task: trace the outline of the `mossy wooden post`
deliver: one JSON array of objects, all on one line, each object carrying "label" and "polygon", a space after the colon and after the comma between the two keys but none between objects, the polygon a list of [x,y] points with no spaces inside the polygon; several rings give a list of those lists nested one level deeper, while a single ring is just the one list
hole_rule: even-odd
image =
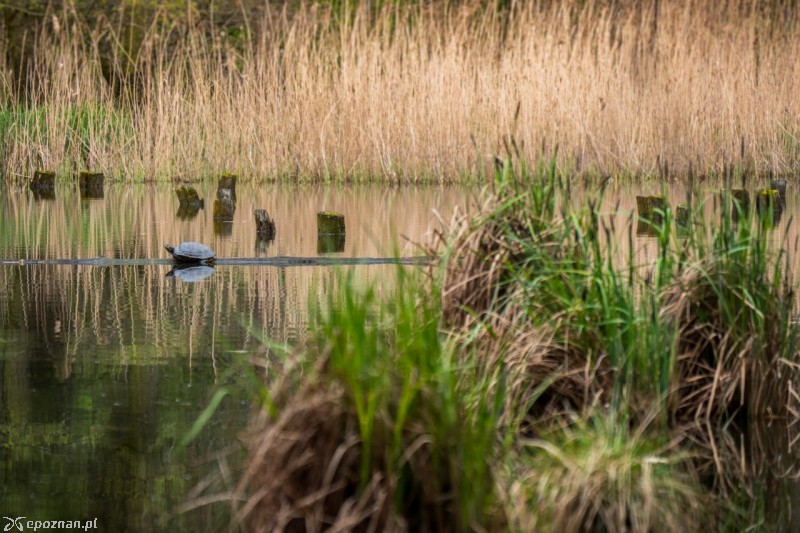
[{"label": "mossy wooden post", "polygon": [[194,187],[182,186],[175,189],[176,194],[179,200],[179,204],[181,207],[194,208],[204,208],[204,201],[199,195]]},{"label": "mossy wooden post", "polygon": [[320,212],[317,214],[318,232],[318,253],[337,253],[344,251],[345,239],[345,222],[344,215],[333,212]]},{"label": "mossy wooden post", "polygon": [[30,183],[30,190],[34,193],[34,197],[41,198],[51,199],[55,197],[55,190],[54,186],[55,172],[47,170],[38,170],[35,173]]},{"label": "mossy wooden post", "polygon": [[750,199],[748,191],[744,189],[724,189],[720,191],[721,200],[725,206],[727,204],[730,208],[730,212],[733,220],[736,221],[739,219],[740,215],[745,216],[750,212]]},{"label": "mossy wooden post", "polygon": [[270,241],[274,240],[276,231],[275,223],[271,218],[266,210],[262,209],[256,209],[254,213],[256,224],[257,235],[259,239]]},{"label": "mossy wooden post", "polygon": [[235,175],[228,173],[223,173],[220,177],[218,185],[218,191],[221,190],[226,189],[230,191],[231,197],[233,202],[237,202],[236,189],[236,184],[237,178]]},{"label": "mossy wooden post", "polygon": [[179,200],[179,206],[177,214],[178,219],[189,220],[195,217],[201,208],[204,208],[204,201],[193,187],[182,186],[175,189],[176,194]]},{"label": "mossy wooden post", "polygon": [[773,222],[779,222],[783,209],[783,205],[781,200],[779,191],[775,189],[761,189],[756,194],[756,209],[760,215],[767,215],[771,211],[773,215]]},{"label": "mossy wooden post", "polygon": [[676,214],[675,219],[676,223],[680,226],[688,226],[690,218],[690,214],[689,207],[684,204],[680,204],[676,206]]},{"label": "mossy wooden post", "polygon": [[79,173],[79,183],[80,193],[82,198],[104,198],[104,173],[83,171]]},{"label": "mossy wooden post", "polygon": [[213,217],[215,221],[222,222],[228,222],[232,221],[236,208],[229,189],[218,189],[217,193],[217,197],[214,204],[214,208]]},{"label": "mossy wooden post", "polygon": [[786,186],[786,179],[779,179],[777,180],[770,180],[770,189],[778,191],[781,199],[785,206]]},{"label": "mossy wooden post", "polygon": [[638,214],[642,218],[652,222],[661,222],[668,207],[668,205],[665,197],[660,195],[654,195],[650,196],[636,196]]}]

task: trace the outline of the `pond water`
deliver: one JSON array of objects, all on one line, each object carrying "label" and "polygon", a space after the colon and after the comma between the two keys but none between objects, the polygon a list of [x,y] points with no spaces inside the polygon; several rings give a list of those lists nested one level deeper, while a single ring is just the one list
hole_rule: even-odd
[{"label": "pond water", "polygon": [[[177,516],[169,516],[195,484],[220,465],[209,459],[234,444],[252,411],[251,360],[268,356],[262,337],[290,343],[304,337],[309,305],[318,305],[338,284],[335,267],[220,266],[200,283],[187,283],[168,275],[170,264],[112,266],[3,264],[0,268],[0,506],[3,516],[42,520],[97,520],[101,530],[219,531],[228,526],[228,504],[211,505]],[[194,240],[210,245],[220,257],[318,256],[316,212],[326,210],[345,213],[347,232],[342,251],[326,257],[382,257],[423,255],[413,242],[423,242],[431,228],[439,227],[433,209],[448,217],[455,207],[468,204],[469,192],[454,188],[296,187],[238,184],[237,209],[231,224],[215,225],[211,205],[195,213],[178,212],[178,201],[171,186],[106,184],[102,199],[82,199],[76,187],[58,185],[53,199],[39,199],[26,189],[5,188],[0,205],[0,260],[86,258],[169,258],[162,245]],[[224,384],[232,391],[197,438],[184,451],[177,447],[214,394]],[[378,291],[392,283],[395,266],[353,266],[356,283],[376,285]],[[265,208],[276,222],[276,237],[270,242],[257,239],[253,209]],[[215,184],[198,184],[201,197],[214,198]]]},{"label": "pond water", "polygon": [[[382,257],[423,255],[417,244],[440,225],[434,210],[445,220],[471,206],[475,189],[430,187],[237,185],[237,210],[231,223],[215,224],[211,202],[217,185],[211,183],[194,185],[209,205],[196,212],[181,211],[172,186],[106,184],[102,199],[82,199],[77,187],[59,183],[52,199],[38,198],[25,188],[4,188],[0,193],[0,262],[0,312],[0,512],[5,516],[41,520],[96,520],[101,530],[220,531],[229,525],[228,505],[222,501],[176,516],[173,511],[202,479],[228,471],[240,433],[252,415],[253,362],[270,356],[262,338],[292,343],[306,334],[309,306],[319,306],[337,286],[337,268],[317,266],[219,266],[199,284],[168,276],[169,263],[104,266],[13,263],[18,260],[91,259],[169,259],[163,244],[194,240],[210,245],[220,258],[296,256],[319,257],[316,212],[337,211],[346,215],[347,234],[342,250],[325,257]],[[635,210],[637,193],[659,194],[660,185],[608,189],[602,211],[615,214],[615,231],[621,244],[627,241],[627,216]],[[350,266],[357,284],[373,285],[379,293],[391,287],[396,265]],[[178,446],[218,389],[225,385],[231,390],[197,438],[184,450]],[[800,206],[800,196],[789,189],[786,213],[774,233],[793,242],[798,232],[791,216]],[[253,209],[265,208],[277,223],[274,241],[257,239]],[[635,239],[636,255],[645,263],[655,258],[655,239],[642,233]],[[783,447],[767,454],[785,472],[790,458]],[[685,199],[680,187],[670,187],[667,193],[672,206]],[[706,202],[705,210],[712,215],[714,202]],[[582,201],[583,193],[577,191],[572,200]],[[790,496],[796,502],[796,485]]]}]

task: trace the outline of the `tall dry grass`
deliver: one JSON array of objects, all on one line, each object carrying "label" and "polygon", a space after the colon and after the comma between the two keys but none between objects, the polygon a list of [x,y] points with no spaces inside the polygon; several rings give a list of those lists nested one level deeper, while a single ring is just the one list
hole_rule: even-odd
[{"label": "tall dry grass", "polygon": [[365,5],[345,14],[311,3],[268,13],[263,21],[250,21],[251,34],[236,39],[209,33],[191,21],[179,25],[159,17],[143,34],[141,46],[131,52],[118,40],[122,30],[108,23],[85,28],[76,12],[65,11],[38,33],[25,84],[4,64],[0,76],[6,174],[12,177],[42,166],[68,171],[75,167],[98,168],[126,178],[161,178],[231,171],[258,178],[456,179],[482,174],[487,154],[500,151],[505,137],[518,139],[527,158],[535,158],[542,144],[560,145],[561,163],[596,172],[654,172],[665,164],[675,173],[689,166],[711,172],[727,161],[783,173],[800,168],[800,76],[795,58],[800,54],[799,8],[754,1],[710,3],[691,0],[651,2],[514,2],[506,9],[488,9],[479,2],[381,8],[376,14]]}]

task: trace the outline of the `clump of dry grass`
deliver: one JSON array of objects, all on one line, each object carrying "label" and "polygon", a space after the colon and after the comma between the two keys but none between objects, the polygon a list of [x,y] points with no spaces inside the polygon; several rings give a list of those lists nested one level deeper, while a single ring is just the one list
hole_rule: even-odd
[{"label": "clump of dry grass", "polygon": [[736,416],[783,416],[795,401],[791,396],[791,385],[796,378],[791,361],[796,359],[795,329],[789,322],[789,312],[794,306],[794,292],[788,284],[782,288],[770,283],[765,272],[742,256],[738,261],[720,261],[719,257],[704,258],[688,266],[664,291],[661,311],[664,319],[676,325],[678,338],[677,346],[676,391],[670,398],[671,410],[676,418],[684,421],[717,419]]},{"label": "clump of dry grass", "polygon": [[391,495],[396,489],[393,482],[376,473],[365,487],[359,485],[360,442],[356,418],[348,410],[342,387],[335,384],[328,385],[312,380],[301,385],[299,390],[282,390],[274,399],[280,406],[280,412],[274,420],[264,410],[254,421],[249,442],[249,467],[240,481],[238,490],[246,496],[246,502],[239,508],[235,519],[248,525],[247,529],[255,531],[316,531],[325,529],[377,531],[396,530],[401,527],[392,511]]},{"label": "clump of dry grass", "polygon": [[513,466],[506,481],[508,505],[514,526],[519,530],[639,532],[662,531],[696,531],[713,522],[716,504],[700,487],[696,479],[685,468],[688,457],[675,444],[653,434],[652,428],[629,429],[626,421],[594,414],[587,419],[575,418],[568,424],[561,424],[541,438],[522,442],[510,462]]},{"label": "clump of dry grass", "polygon": [[130,178],[166,178],[235,172],[245,177],[311,179],[451,180],[484,172],[483,154],[500,151],[504,137],[514,136],[530,160],[543,139],[561,147],[560,162],[580,171],[650,173],[664,167],[682,173],[691,163],[702,172],[720,170],[721,161],[737,162],[757,171],[797,171],[800,152],[800,83],[795,59],[800,53],[799,8],[780,2],[578,2],[519,2],[495,10],[478,1],[456,3],[384,4],[377,12],[367,3],[344,13],[312,2],[267,12],[263,21],[249,21],[250,37],[232,41],[191,21],[155,19],[132,54],[112,23],[88,27],[77,12],[60,13],[55,24],[43,24],[24,76],[0,64],[0,109],[7,176],[22,175],[39,166],[65,171],[87,167]]}]

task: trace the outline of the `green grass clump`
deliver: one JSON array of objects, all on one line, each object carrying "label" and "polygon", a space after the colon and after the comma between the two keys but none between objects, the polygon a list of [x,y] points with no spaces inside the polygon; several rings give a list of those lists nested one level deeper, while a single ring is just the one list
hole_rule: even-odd
[{"label": "green grass clump", "polygon": [[[489,380],[477,378],[477,369],[459,364],[452,345],[442,336],[436,302],[418,284],[401,274],[399,286],[386,301],[379,301],[371,289],[359,294],[348,280],[343,290],[328,302],[329,312],[318,318],[313,339],[305,349],[304,375],[293,374],[291,386],[273,388],[273,415],[253,443],[256,469],[246,483],[263,496],[248,520],[260,530],[304,524],[310,527],[335,526],[361,527],[378,523],[381,529],[402,523],[415,530],[456,530],[488,526],[492,523],[493,483],[489,461],[495,444],[500,395],[488,393]],[[294,517],[282,522],[283,511]]]}]

